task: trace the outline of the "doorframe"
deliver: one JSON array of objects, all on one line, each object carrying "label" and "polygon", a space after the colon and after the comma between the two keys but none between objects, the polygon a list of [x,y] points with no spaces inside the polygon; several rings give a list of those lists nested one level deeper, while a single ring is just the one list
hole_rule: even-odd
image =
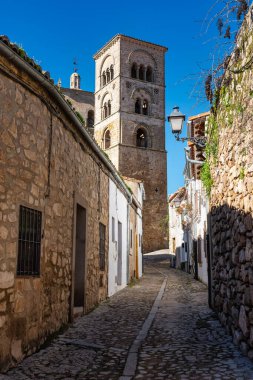
[{"label": "doorframe", "polygon": [[71,323],[74,319],[74,295],[75,273],[75,268],[76,234],[76,228],[77,206],[78,204],[86,210],[85,236],[85,245],[84,276],[85,281],[84,284],[84,315],[86,311],[86,301],[87,279],[87,255],[88,249],[87,251],[88,243],[87,245],[88,237],[88,221],[89,213],[88,202],[78,193],[74,191],[73,202],[73,214],[72,245],[72,259],[71,280],[70,301],[69,316],[69,320]]}]

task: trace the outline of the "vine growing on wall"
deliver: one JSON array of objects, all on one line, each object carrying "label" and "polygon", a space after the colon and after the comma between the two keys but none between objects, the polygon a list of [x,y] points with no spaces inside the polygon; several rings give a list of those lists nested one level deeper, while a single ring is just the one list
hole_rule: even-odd
[{"label": "vine growing on wall", "polygon": [[[218,157],[219,139],[219,129],[218,125],[226,125],[228,127],[232,127],[236,113],[243,115],[244,109],[242,105],[239,94],[234,98],[229,92],[230,85],[233,80],[234,86],[239,85],[242,79],[243,72],[253,67],[253,55],[251,50],[249,55],[242,65],[242,53],[245,48],[245,43],[249,35],[240,35],[238,45],[238,33],[247,12],[248,12],[251,1],[247,0],[229,0],[223,1],[217,0],[214,5],[223,5],[219,11],[211,18],[211,22],[216,21],[219,37],[230,42],[225,45],[222,60],[217,64],[214,62],[206,77],[205,84],[205,94],[207,99],[211,105],[211,112],[207,124],[207,142],[205,150],[206,160],[201,170],[201,179],[206,189],[208,195],[210,195],[213,183],[212,172],[212,168],[216,165]],[[223,110],[223,116],[219,111],[219,124],[217,118],[217,111],[221,106]],[[253,24],[253,10],[251,10],[250,16]],[[244,177],[243,168],[240,173],[240,178]],[[237,87],[234,87],[233,91],[237,91]]]},{"label": "vine growing on wall", "polygon": [[218,124],[216,118],[216,114],[212,113],[209,117],[207,123],[207,141],[205,149],[206,160],[201,170],[201,179],[208,195],[210,195],[211,190],[213,183],[211,172],[211,166],[217,162],[218,154],[219,137]]},{"label": "vine growing on wall", "polygon": [[[215,46],[215,52],[212,58],[212,64],[211,69],[207,70],[206,77],[204,81],[206,99],[212,104],[213,103],[214,93],[220,89],[221,84],[223,81],[224,72],[228,69],[229,62],[231,57],[231,53],[233,52],[237,61],[240,59],[240,50],[236,45],[238,32],[249,9],[252,0],[216,0],[208,12],[205,20],[206,28],[205,32],[206,34],[212,23],[216,24],[218,34],[217,38],[217,42]],[[233,73],[238,73],[242,72],[250,66],[251,67],[253,63],[253,58],[250,58],[246,65],[233,71]],[[228,76],[227,80],[230,80]]]}]

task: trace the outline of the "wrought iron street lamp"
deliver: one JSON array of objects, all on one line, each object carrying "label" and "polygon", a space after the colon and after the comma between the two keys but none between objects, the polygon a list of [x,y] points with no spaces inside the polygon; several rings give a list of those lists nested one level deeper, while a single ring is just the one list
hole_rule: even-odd
[{"label": "wrought iron street lamp", "polygon": [[174,134],[177,141],[183,141],[181,142],[189,141],[201,148],[204,148],[206,144],[206,137],[203,136],[199,137],[180,137],[183,128],[183,124],[185,120],[185,115],[180,111],[178,106],[176,106],[175,108],[174,106],[172,113],[168,116],[168,120],[171,124],[172,129],[172,133]]}]

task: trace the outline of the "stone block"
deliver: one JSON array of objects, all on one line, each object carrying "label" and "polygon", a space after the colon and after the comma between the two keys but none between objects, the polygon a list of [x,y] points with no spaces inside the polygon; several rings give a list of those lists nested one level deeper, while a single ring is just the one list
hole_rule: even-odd
[{"label": "stone block", "polygon": [[239,253],[239,262],[241,263],[245,263],[246,259],[245,261],[245,250],[243,249],[241,249]]},{"label": "stone block", "polygon": [[250,296],[251,306],[253,306],[253,285],[250,285],[249,290],[250,288]]},{"label": "stone block", "polygon": [[239,326],[242,331],[242,332],[245,337],[248,337],[249,333],[249,326],[248,319],[246,315],[245,307],[243,306],[240,307],[239,320]]},{"label": "stone block", "polygon": [[239,345],[243,338],[243,335],[241,331],[239,330],[235,330],[233,334],[233,342],[235,345]]},{"label": "stone block", "polygon": [[5,272],[0,272],[0,288],[2,289],[6,289],[12,287],[14,284],[14,274],[13,272],[3,271]]},{"label": "stone block", "polygon": [[246,342],[244,341],[243,340],[240,344],[240,349],[242,353],[246,356],[247,356],[249,348]]},{"label": "stone block", "polygon": [[13,358],[17,361],[20,361],[23,355],[22,354],[22,341],[20,340],[14,340],[11,345],[11,354]]},{"label": "stone block", "polygon": [[253,350],[249,350],[247,356],[248,354],[249,359],[252,360],[253,360]]},{"label": "stone block", "polygon": [[0,318],[0,327],[1,329],[4,325],[6,321],[6,316],[5,315],[1,315]]},{"label": "stone block", "polygon": [[6,240],[8,236],[8,230],[5,226],[1,225],[3,226],[0,226],[0,240]]}]

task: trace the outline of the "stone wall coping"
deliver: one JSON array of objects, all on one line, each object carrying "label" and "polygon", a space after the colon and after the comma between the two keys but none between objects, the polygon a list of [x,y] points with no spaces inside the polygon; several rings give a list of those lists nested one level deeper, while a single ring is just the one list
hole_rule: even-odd
[{"label": "stone wall coping", "polygon": [[54,86],[53,81],[31,64],[26,60],[19,55],[10,43],[5,43],[7,42],[0,38],[0,55],[6,56],[7,60],[26,72],[31,78],[37,82],[44,88],[45,88],[50,95],[63,110],[68,117],[72,122],[74,126],[81,136],[85,141],[90,146],[93,151],[100,159],[115,179],[117,183],[124,191],[130,203],[132,202],[132,195],[123,180],[110,160],[106,156],[97,144],[95,140],[88,131],[84,128],[82,124],[72,109],[65,100],[62,94],[60,93],[58,88]]}]

